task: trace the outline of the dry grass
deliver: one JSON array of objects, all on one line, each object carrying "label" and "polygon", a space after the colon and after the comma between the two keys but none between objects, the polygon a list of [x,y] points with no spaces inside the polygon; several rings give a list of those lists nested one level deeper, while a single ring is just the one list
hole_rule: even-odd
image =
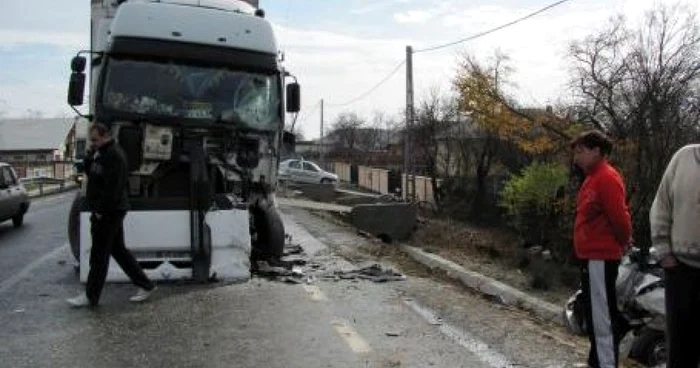
[{"label": "dry grass", "polygon": [[522,262],[526,256],[525,250],[521,245],[517,236],[507,230],[496,228],[481,227],[448,220],[431,220],[421,226],[410,243],[427,251],[448,259],[469,269],[500,281],[554,303],[559,304],[564,302],[572,290],[556,280],[548,291],[532,288],[532,275],[527,268],[520,268]]}]

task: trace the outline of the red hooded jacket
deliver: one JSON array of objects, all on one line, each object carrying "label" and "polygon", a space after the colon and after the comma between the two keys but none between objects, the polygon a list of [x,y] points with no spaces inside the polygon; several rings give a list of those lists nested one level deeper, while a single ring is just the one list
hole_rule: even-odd
[{"label": "red hooded jacket", "polygon": [[576,216],[574,232],[574,242],[576,254],[579,259],[590,260],[619,260],[631,238],[631,218],[626,201],[625,187],[622,176],[604,159],[596,165],[588,174],[578,194]]}]

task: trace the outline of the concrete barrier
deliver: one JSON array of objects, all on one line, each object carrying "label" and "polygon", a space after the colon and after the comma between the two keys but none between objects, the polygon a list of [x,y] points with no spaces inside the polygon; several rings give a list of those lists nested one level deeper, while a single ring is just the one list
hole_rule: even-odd
[{"label": "concrete barrier", "polygon": [[381,204],[359,205],[352,208],[351,215],[352,223],[357,229],[391,241],[395,240],[399,241],[409,239],[416,227],[417,215],[415,208],[411,204],[397,203],[391,204]]},{"label": "concrete barrier", "polygon": [[315,201],[324,202],[332,202],[336,199],[336,194],[335,190],[336,188],[334,184],[306,184],[304,185],[300,185],[299,188],[305,197]]}]

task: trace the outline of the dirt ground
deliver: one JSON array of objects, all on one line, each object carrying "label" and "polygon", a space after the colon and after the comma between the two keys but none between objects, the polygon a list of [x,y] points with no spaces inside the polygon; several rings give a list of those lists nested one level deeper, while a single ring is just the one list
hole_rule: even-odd
[{"label": "dirt ground", "polygon": [[[480,227],[448,220],[430,220],[420,225],[412,239],[407,243],[450,260],[469,269],[500,281],[538,297],[558,305],[563,304],[573,291],[571,284],[576,284],[577,276],[576,270],[571,268],[564,269],[560,266],[553,263],[544,261],[528,264],[524,263],[527,252],[515,235],[503,229]],[[533,275],[536,273],[547,276],[550,285],[548,291],[533,287]]]}]

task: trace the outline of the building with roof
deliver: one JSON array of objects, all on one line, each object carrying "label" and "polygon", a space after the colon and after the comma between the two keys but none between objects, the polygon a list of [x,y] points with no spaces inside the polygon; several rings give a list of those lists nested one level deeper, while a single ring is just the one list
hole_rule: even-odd
[{"label": "building with roof", "polygon": [[22,119],[0,119],[0,162],[6,162],[11,164],[21,178],[43,177],[60,178],[68,178],[72,173],[72,164],[71,159],[73,155],[76,118],[57,118],[47,119],[26,118]]}]

